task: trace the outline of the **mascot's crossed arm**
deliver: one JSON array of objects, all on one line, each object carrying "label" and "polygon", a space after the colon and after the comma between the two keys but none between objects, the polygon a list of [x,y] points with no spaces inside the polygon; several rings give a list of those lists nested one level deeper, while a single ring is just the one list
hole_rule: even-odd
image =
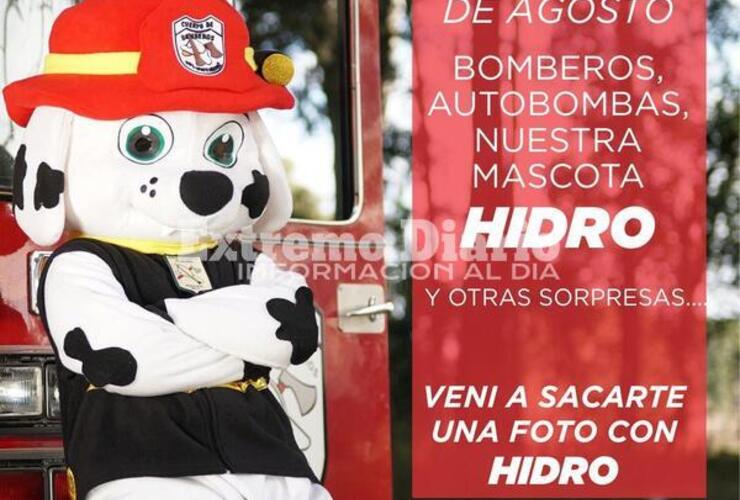
[{"label": "mascot's crossed arm", "polygon": [[288,108],[294,99],[285,88],[293,73],[289,58],[276,52],[254,52],[242,18],[225,0],[88,0],[61,13],[53,28],[43,74],[11,84],[3,91],[10,118],[26,128],[15,166],[14,213],[21,228],[39,245],[56,245],[65,230],[80,234],[57,247],[43,270],[38,298],[41,314],[58,358],[63,435],[69,480],[78,498],[101,499],[113,498],[284,499],[329,499],[295,442],[288,417],[267,387],[271,370],[305,362],[319,346],[312,292],[301,275],[281,269],[267,256],[245,245],[224,242],[228,234],[278,231],[293,211],[291,197],[281,160],[257,111],[264,107]]}]

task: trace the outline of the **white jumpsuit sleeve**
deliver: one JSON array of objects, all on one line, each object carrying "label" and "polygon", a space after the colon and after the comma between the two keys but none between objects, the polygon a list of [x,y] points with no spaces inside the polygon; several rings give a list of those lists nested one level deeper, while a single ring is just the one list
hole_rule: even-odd
[{"label": "white jumpsuit sleeve", "polygon": [[71,251],[54,257],[47,272],[43,289],[44,315],[60,361],[67,368],[86,377],[91,384],[113,393],[131,396],[156,396],[217,385],[241,379],[244,372],[243,360],[219,351],[190,337],[164,318],[128,300],[121,284],[117,281],[108,265],[92,253]]},{"label": "white jumpsuit sleeve", "polygon": [[249,285],[237,285],[223,288],[186,299],[165,299],[167,311],[177,326],[196,339],[219,350],[256,364],[276,368],[284,368],[291,364],[301,364],[317,349],[318,333],[312,294],[303,276],[293,272],[281,270],[267,255],[260,254],[256,260]]}]

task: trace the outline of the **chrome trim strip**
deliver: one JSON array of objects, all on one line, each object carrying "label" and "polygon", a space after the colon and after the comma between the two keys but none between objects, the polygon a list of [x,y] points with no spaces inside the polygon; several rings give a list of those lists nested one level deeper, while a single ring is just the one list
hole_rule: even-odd
[{"label": "chrome trim strip", "polygon": [[0,449],[0,460],[32,460],[55,459],[64,459],[64,451],[63,447],[50,447],[48,448],[12,448]]},{"label": "chrome trim strip", "polygon": [[28,275],[29,311],[35,315],[39,315],[38,298],[37,294],[42,272],[43,272],[43,267],[47,262],[53,251],[41,250],[35,250],[29,254]]},{"label": "chrome trim strip", "polygon": [[46,355],[54,356],[54,353],[51,347],[52,346],[31,345],[0,345],[0,355],[27,355],[29,356]]}]

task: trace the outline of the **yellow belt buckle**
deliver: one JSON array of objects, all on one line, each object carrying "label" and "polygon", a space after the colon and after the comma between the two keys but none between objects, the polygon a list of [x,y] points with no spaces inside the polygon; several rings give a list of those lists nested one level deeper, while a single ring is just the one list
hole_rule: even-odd
[{"label": "yellow belt buckle", "polygon": [[238,391],[244,393],[251,387],[255,388],[258,391],[266,390],[269,384],[265,377],[261,377],[257,379],[250,379],[242,381],[229,383],[218,386],[219,387],[226,388]]},{"label": "yellow belt buckle", "polygon": [[[252,387],[258,391],[262,391],[268,388],[269,383],[265,377],[260,377],[256,379],[251,379],[223,384],[215,387],[227,388],[244,393],[251,387]],[[100,389],[90,383],[86,389],[87,392]],[[196,391],[192,390],[190,391],[185,391],[189,394]]]},{"label": "yellow belt buckle", "polygon": [[260,377],[260,378],[247,381],[258,391],[261,391],[267,389],[269,385],[265,377]]}]

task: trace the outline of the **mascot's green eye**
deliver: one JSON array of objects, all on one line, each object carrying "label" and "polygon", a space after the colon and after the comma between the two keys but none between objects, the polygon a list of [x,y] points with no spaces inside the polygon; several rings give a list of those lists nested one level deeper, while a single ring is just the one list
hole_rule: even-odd
[{"label": "mascot's green eye", "polygon": [[224,133],[212,139],[208,147],[207,154],[208,158],[221,166],[229,168],[235,164],[236,160],[234,138],[228,133]]},{"label": "mascot's green eye", "polygon": [[244,131],[241,125],[235,121],[231,121],[222,125],[214,132],[209,137],[206,141],[203,154],[206,159],[215,164],[223,168],[232,168],[236,163],[238,158],[237,155],[244,141]]},{"label": "mascot's green eye", "polygon": [[129,156],[136,160],[143,162],[149,162],[157,158],[164,148],[164,138],[161,132],[155,128],[145,125],[137,127],[128,134],[126,145],[126,151]]},{"label": "mascot's green eye", "polygon": [[119,149],[126,158],[133,162],[141,164],[152,164],[165,156],[171,148],[173,140],[171,128],[161,117],[154,115],[149,115],[130,119],[124,123],[119,133]]}]

